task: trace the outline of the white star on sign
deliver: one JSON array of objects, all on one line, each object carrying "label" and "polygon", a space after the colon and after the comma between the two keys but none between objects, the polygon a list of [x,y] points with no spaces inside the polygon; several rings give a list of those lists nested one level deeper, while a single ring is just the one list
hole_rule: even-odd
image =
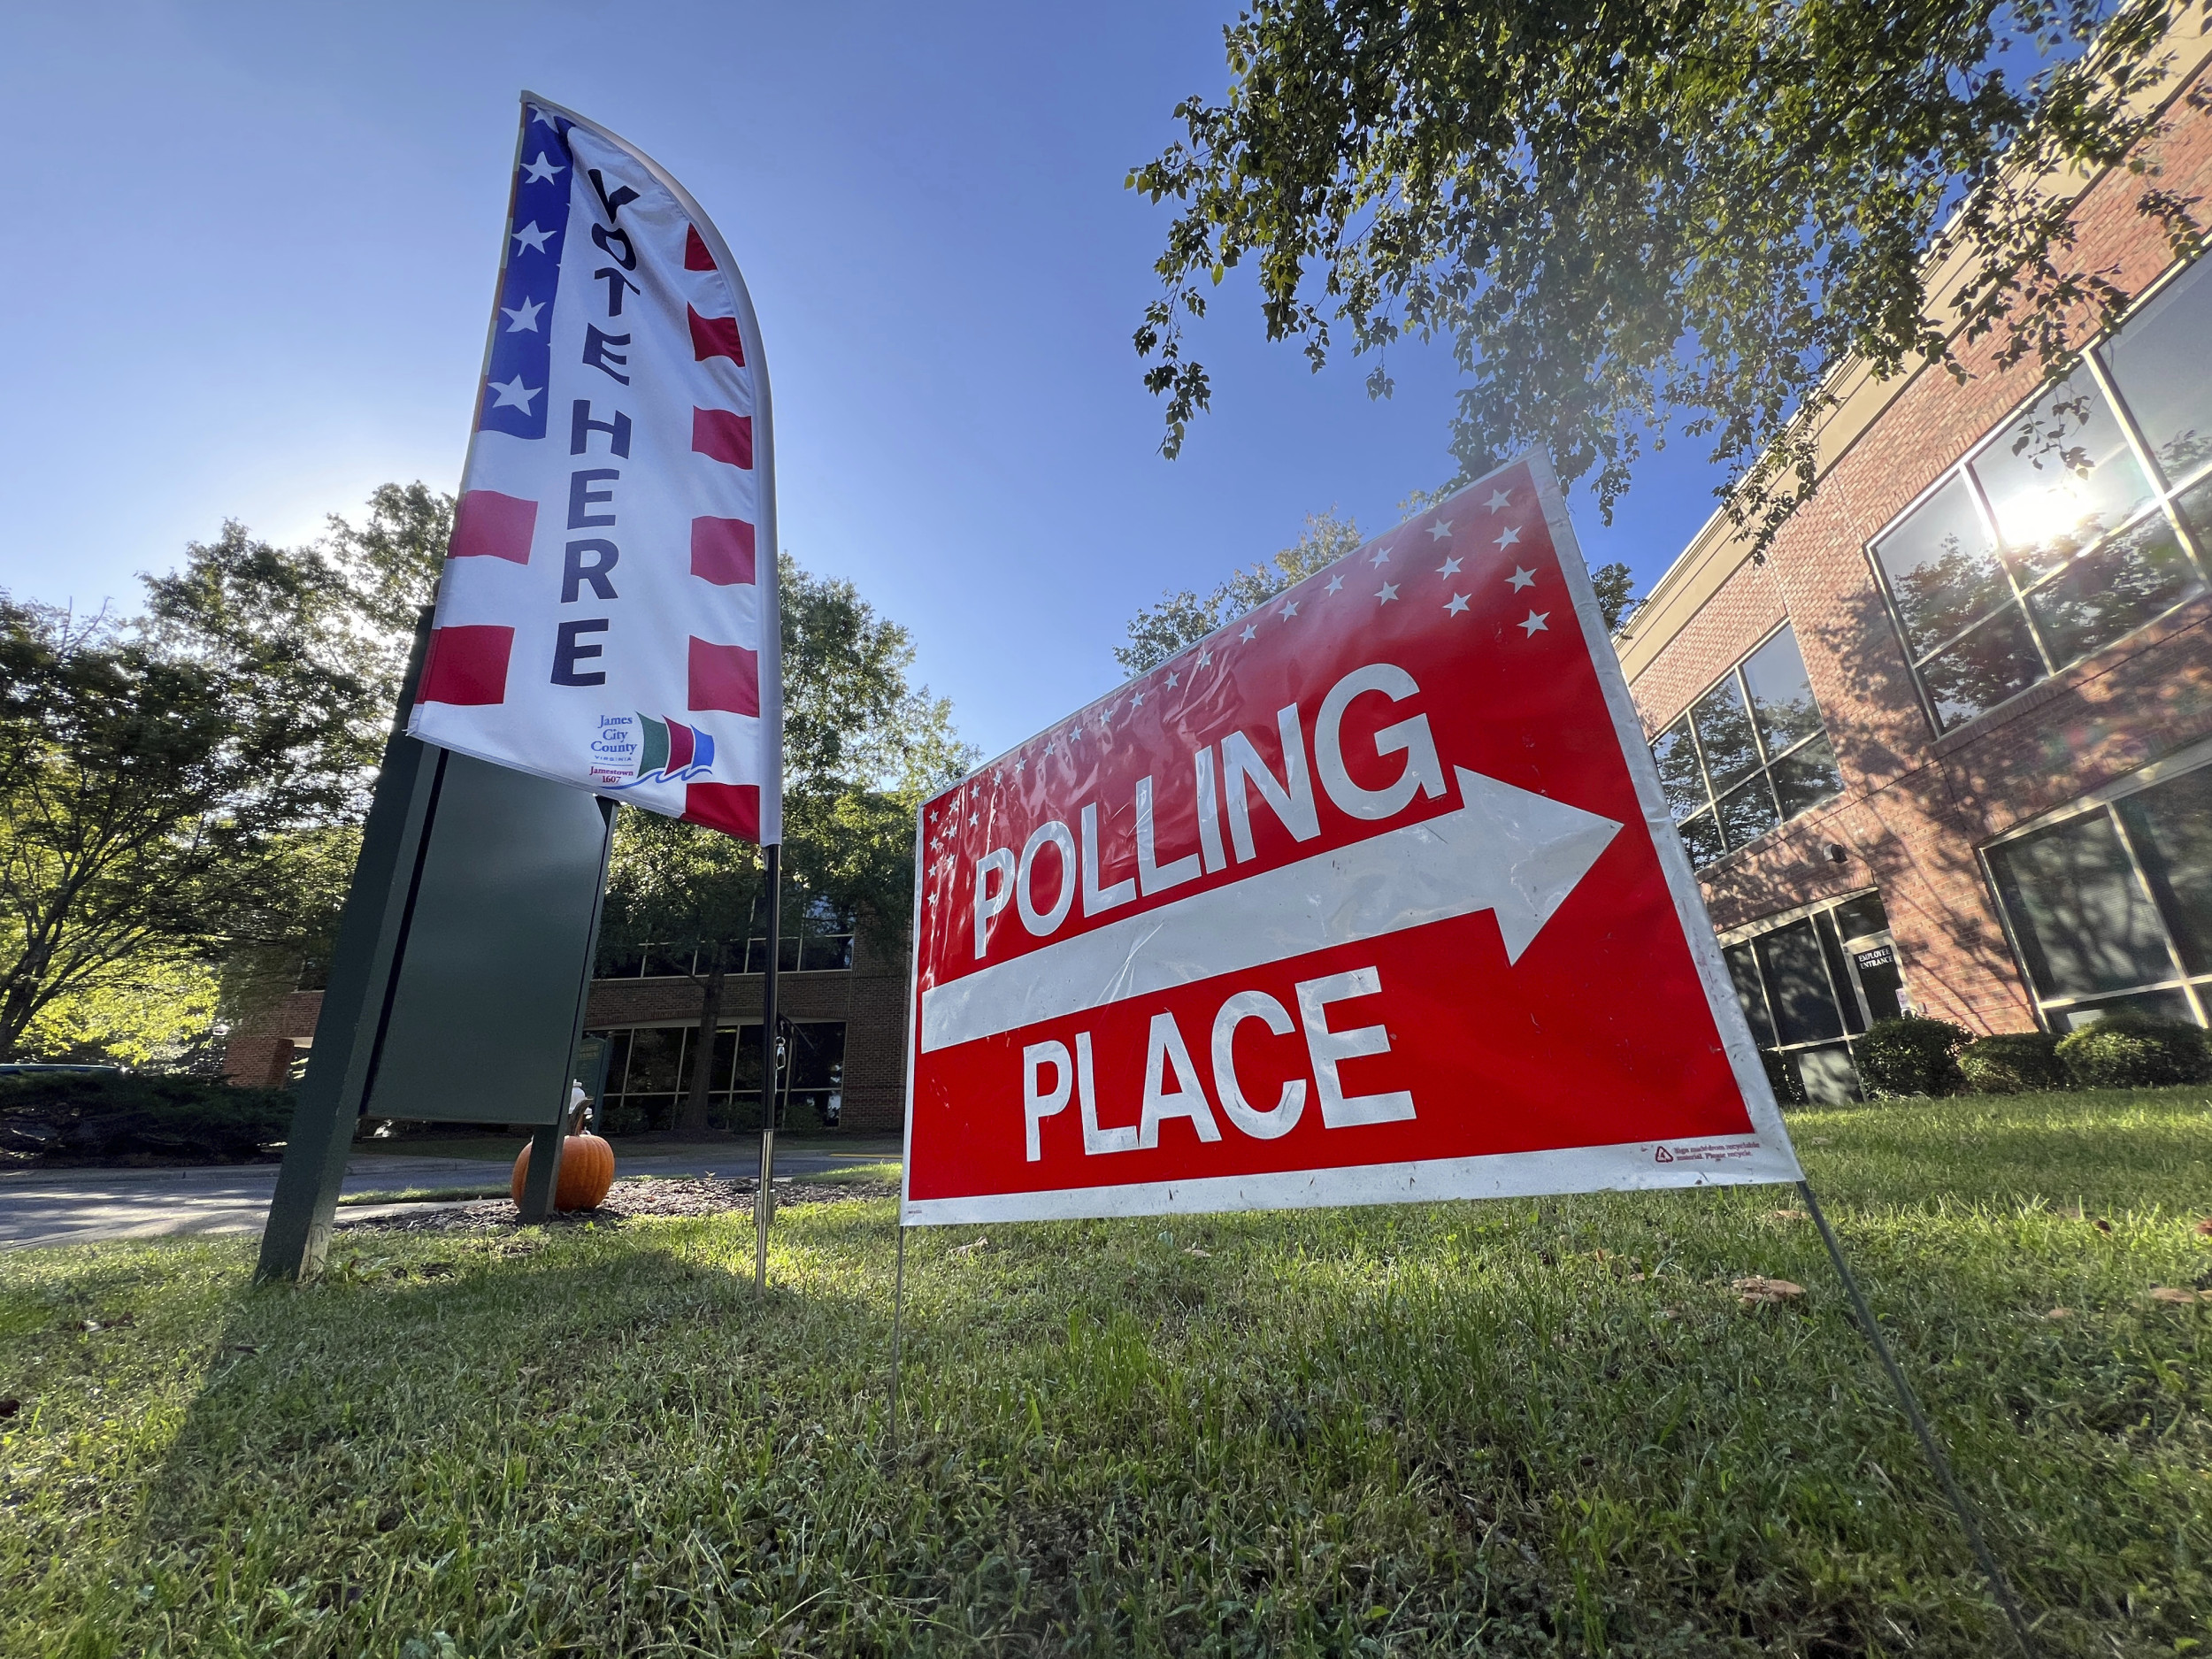
[{"label": "white star on sign", "polygon": [[971,826],[976,826],[979,821],[979,815],[972,810],[968,818],[968,822]]},{"label": "white star on sign", "polygon": [[1518,540],[1518,531],[1517,527],[1508,526],[1494,545],[1501,549],[1517,544]]},{"label": "white star on sign", "polygon": [[1325,593],[1333,595],[1341,590],[1344,584],[1342,576],[1338,574],[1332,576],[1326,587]]},{"label": "white star on sign", "polygon": [[1444,564],[1438,568],[1437,573],[1448,577],[1459,572],[1463,561],[1456,557],[1448,557]]},{"label": "white star on sign", "polygon": [[995,767],[992,773],[992,780],[995,785],[1000,784],[1002,780],[1003,775],[1003,767]]},{"label": "white star on sign", "polygon": [[1486,503],[1489,510],[1494,512],[1502,510],[1509,504],[1510,496],[1509,492],[1502,490],[1494,490]]},{"label": "white star on sign", "polygon": [[1210,650],[1208,647],[1202,649],[1197,659],[1197,665],[1201,667],[1210,666],[1212,659]]},{"label": "white star on sign", "polygon": [[541,150],[534,161],[525,165],[523,171],[525,177],[532,181],[541,182],[552,182],[557,174],[565,170],[563,165],[551,163],[546,153]]},{"label": "white star on sign", "polygon": [[1299,605],[1298,602],[1290,602],[1282,608],[1279,614],[1282,619],[1294,618],[1298,612]]},{"label": "white star on sign", "polygon": [[493,407],[513,406],[522,409],[526,415],[529,414],[532,400],[543,389],[528,388],[524,383],[521,376],[518,374],[508,383],[490,383],[491,388],[498,395]]},{"label": "white star on sign", "polygon": [[557,133],[557,124],[543,109],[537,106],[532,106],[532,113],[534,120],[554,127]]},{"label": "white star on sign", "polygon": [[1547,623],[1548,613],[1536,613],[1532,611],[1521,624],[1516,625],[1523,627],[1526,635],[1532,638],[1533,633],[1540,631],[1548,631]]},{"label": "white star on sign", "polygon": [[1179,671],[1174,671],[1168,675],[1165,682],[1168,688],[1177,688],[1179,684]]},{"label": "white star on sign", "polygon": [[1047,757],[1054,757],[1057,753],[1056,744],[1048,742],[1044,752]]},{"label": "white star on sign", "polygon": [[541,229],[534,221],[520,231],[510,234],[517,245],[516,251],[518,255],[525,244],[541,253],[546,252],[545,242],[554,232],[548,230]]},{"label": "white star on sign", "polygon": [[1378,547],[1371,556],[1371,565],[1379,568],[1381,564],[1386,562],[1389,557],[1388,548]]},{"label": "white star on sign", "polygon": [[1532,570],[1517,567],[1510,578],[1507,579],[1511,588],[1517,592],[1525,589],[1532,584],[1535,580],[1535,572]]},{"label": "white star on sign", "polygon": [[1445,607],[1448,615],[1455,615],[1466,611],[1470,606],[1468,595],[1455,594],[1450,601]]},{"label": "white star on sign", "polygon": [[1429,527],[1428,533],[1433,540],[1441,541],[1448,538],[1451,533],[1451,523],[1446,520],[1438,520]]},{"label": "white star on sign", "polygon": [[1385,583],[1374,596],[1381,603],[1388,603],[1397,599],[1398,588],[1396,584]]},{"label": "white star on sign", "polygon": [[1145,698],[1144,694],[1140,692],[1132,695],[1131,702],[1133,710],[1141,709],[1143,704]]},{"label": "white star on sign", "polygon": [[501,308],[503,314],[511,319],[508,332],[538,332],[537,314],[543,309],[543,303],[526,299],[523,304],[516,308]]},{"label": "white star on sign", "polygon": [[1247,642],[1250,641],[1256,637],[1256,629],[1255,626],[1248,623],[1240,632],[1239,636],[1240,641]]},{"label": "white star on sign", "polygon": [[1025,757],[1018,757],[1013,769],[1017,778],[1020,776],[1025,768]]}]

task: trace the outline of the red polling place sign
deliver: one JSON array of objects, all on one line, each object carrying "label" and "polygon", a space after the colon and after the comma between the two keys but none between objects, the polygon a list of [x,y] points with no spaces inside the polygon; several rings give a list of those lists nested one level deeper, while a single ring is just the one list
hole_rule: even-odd
[{"label": "red polling place sign", "polygon": [[903,1220],[923,1224],[1357,1203],[1799,1179],[1799,1171],[1685,859],[1548,464],[1532,455],[1454,495],[972,774],[921,810]]}]

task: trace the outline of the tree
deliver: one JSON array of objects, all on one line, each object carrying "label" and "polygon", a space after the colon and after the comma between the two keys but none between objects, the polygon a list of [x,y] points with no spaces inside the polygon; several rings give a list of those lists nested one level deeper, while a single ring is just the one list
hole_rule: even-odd
[{"label": "tree", "polygon": [[328,703],[272,695],[254,673],[165,648],[102,614],[89,619],[0,598],[0,1058],[12,1056],[30,1024],[58,998],[116,984],[137,957],[211,943],[228,891],[257,879],[259,843],[273,831],[334,804]]},{"label": "tree", "polygon": [[334,518],[327,544],[288,550],[257,540],[233,521],[211,542],[191,544],[180,570],[147,580],[148,614],[134,622],[0,599],[0,1058],[15,1053],[43,1011],[147,983],[146,964],[222,956],[285,976],[334,928],[419,605],[429,597],[449,526],[451,502],[419,484],[377,490],[363,530]]},{"label": "tree", "polygon": [[[914,652],[906,629],[876,614],[850,582],[813,576],[787,555],[779,563],[785,714],[785,914],[795,917],[817,899],[841,910],[887,918],[902,914],[911,895],[913,818],[922,799],[964,772],[976,758],[952,733],[949,704],[908,681]],[[711,831],[641,810],[618,815],[603,936],[611,944],[672,946],[702,993],[695,1051],[710,1054],[729,972],[735,972],[765,885],[760,849]],[[674,1127],[682,1134],[706,1131],[711,1084],[708,1066],[696,1064]]]},{"label": "tree", "polygon": [[1356,549],[1363,541],[1354,520],[1337,518],[1333,510],[1307,518],[1299,538],[1268,561],[1238,572],[1202,599],[1192,590],[1170,591],[1158,603],[1141,610],[1126,626],[1130,643],[1114,649],[1115,659],[1132,675],[1144,673],[1317,571]]},{"label": "tree", "polygon": [[[2001,364],[2032,357],[2055,374],[2129,296],[2073,257],[2072,180],[2123,164],[2144,178],[2135,208],[2161,226],[2177,257],[2203,244],[2194,202],[2159,185],[2154,153],[2166,35],[2192,0],[1886,0],[1846,6],[1727,0],[1624,7],[1522,0],[1256,0],[1225,33],[1233,83],[1219,104],[1193,96],[1176,106],[1186,136],[1129,177],[1132,187],[1177,207],[1157,270],[1164,287],[1134,336],[1150,388],[1166,398],[1165,453],[1175,455],[1211,388],[1180,332],[1232,268],[1253,261],[1268,337],[1299,341],[1317,369],[1346,330],[1354,354],[1378,353],[1400,338],[1449,341],[1463,379],[1451,437],[1463,481],[1529,444],[1545,444],[1566,480],[1588,474],[1608,523],[1647,433],[1702,439],[1730,475],[1722,500],[1762,549],[1815,483],[1814,418],[1831,406],[1830,372],[1855,357],[1885,378],[1923,358],[1963,376],[1962,348],[1987,336]],[[1387,396],[1391,377],[1379,361],[1368,386]]]},{"label": "tree", "polygon": [[1609,634],[1617,635],[1644,603],[1633,595],[1633,579],[1625,563],[1614,562],[1602,565],[1591,572],[1591,580],[1601,614]]}]

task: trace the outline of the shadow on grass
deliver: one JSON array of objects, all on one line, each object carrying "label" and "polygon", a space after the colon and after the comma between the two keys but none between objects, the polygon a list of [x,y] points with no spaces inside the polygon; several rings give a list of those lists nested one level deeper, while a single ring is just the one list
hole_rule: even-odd
[{"label": "shadow on grass", "polygon": [[[200,1325],[158,1334],[197,1379],[175,1386],[177,1420],[105,1535],[56,1478],[32,1542],[52,1555],[25,1651],[462,1654],[663,1651],[1239,1653],[1991,1653],[2004,1641],[1965,1550],[1786,1188],[917,1233],[909,1239],[909,1358],[898,1453],[883,1438],[895,1225],[884,1202],[784,1210],[768,1300],[754,1302],[747,1217],[501,1236],[349,1235],[329,1282],[305,1292],[205,1289]],[[2143,1285],[2200,1270],[2186,1230],[1964,1206],[1950,1216],[1839,1207],[1836,1217],[2055,1653],[2172,1650],[2212,1613],[2206,1508],[2205,1317],[2142,1302]],[[1790,1305],[1745,1306],[1730,1282],[1755,1272],[1807,1286]],[[134,1386],[153,1401],[158,1344]]]}]

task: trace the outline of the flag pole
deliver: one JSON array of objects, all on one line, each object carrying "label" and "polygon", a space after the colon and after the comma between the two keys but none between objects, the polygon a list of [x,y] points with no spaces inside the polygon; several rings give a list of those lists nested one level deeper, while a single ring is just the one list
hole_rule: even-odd
[{"label": "flag pole", "polygon": [[767,957],[764,979],[762,1022],[763,1059],[762,1118],[757,1190],[754,1208],[756,1221],[756,1294],[764,1294],[769,1235],[772,1210],[778,1071],[778,981],[780,950],[780,844],[772,842],[764,848],[767,893]]}]

